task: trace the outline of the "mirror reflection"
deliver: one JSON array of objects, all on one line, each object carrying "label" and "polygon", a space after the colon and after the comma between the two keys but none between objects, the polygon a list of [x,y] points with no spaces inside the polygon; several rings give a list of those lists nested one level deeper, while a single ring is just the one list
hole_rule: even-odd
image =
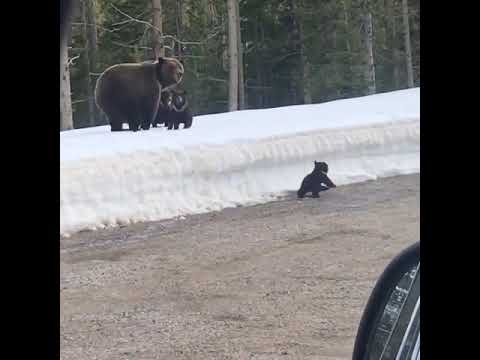
[{"label": "mirror reflection", "polygon": [[420,358],[420,263],[409,271],[405,273],[398,283],[395,287],[386,305],[374,331],[372,344],[367,358],[371,360],[416,360]]}]

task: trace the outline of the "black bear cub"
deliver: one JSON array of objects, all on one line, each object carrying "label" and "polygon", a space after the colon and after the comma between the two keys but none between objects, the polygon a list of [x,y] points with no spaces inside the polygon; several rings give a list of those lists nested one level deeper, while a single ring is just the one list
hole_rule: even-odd
[{"label": "black bear cub", "polygon": [[297,193],[298,198],[303,198],[307,193],[311,192],[314,198],[319,198],[319,192],[332,188],[337,187],[330,179],[327,175],[328,171],[328,164],[324,162],[320,162],[314,161],[314,170],[303,179],[301,186]]},{"label": "black bear cub", "polygon": [[186,98],[186,90],[178,90],[176,89],[172,91],[171,108],[165,123],[165,125],[170,131],[173,127],[175,130],[179,129],[180,122],[184,124],[184,129],[192,127],[193,117],[188,107],[188,102]]}]

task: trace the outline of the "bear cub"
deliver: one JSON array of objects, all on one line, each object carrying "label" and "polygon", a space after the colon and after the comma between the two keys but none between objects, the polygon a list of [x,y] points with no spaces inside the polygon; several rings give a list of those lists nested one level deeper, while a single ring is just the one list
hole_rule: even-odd
[{"label": "bear cub", "polygon": [[328,164],[324,162],[320,162],[314,161],[314,170],[303,179],[301,186],[297,193],[298,198],[303,198],[306,194],[310,192],[312,193],[312,197],[317,198],[319,197],[319,192],[327,190],[330,188],[335,188],[336,186],[327,175],[328,171]]},{"label": "bear cub", "polygon": [[167,126],[168,130],[175,129],[175,130],[179,129],[179,126],[182,122],[184,125],[184,129],[192,127],[193,118],[192,114],[189,109],[188,104],[186,97],[187,92],[185,90],[175,89],[172,90],[171,107],[165,122],[165,126]]}]

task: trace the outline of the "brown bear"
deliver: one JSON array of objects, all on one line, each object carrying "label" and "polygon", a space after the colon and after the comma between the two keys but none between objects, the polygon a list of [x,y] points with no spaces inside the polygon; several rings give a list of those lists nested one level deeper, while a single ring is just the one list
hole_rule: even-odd
[{"label": "brown bear", "polygon": [[168,114],[167,120],[165,124],[170,131],[173,127],[175,130],[179,129],[180,122],[184,124],[184,129],[192,127],[193,117],[188,107],[188,102],[186,98],[186,90],[174,89],[173,88],[172,93],[171,109]]},{"label": "brown bear", "polygon": [[95,98],[97,105],[108,117],[111,127],[111,131],[121,131],[123,123],[128,123],[131,131],[138,131],[140,126],[145,130],[149,129],[157,113],[162,91],[176,85],[181,82],[184,72],[183,64],[175,58],[159,57],[157,61],[138,63],[132,63],[118,64],[110,67],[98,78],[95,91]]}]

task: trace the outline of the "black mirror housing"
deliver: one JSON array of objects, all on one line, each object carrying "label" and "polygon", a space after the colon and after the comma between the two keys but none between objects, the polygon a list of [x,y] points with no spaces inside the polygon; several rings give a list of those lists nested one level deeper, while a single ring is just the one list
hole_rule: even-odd
[{"label": "black mirror housing", "polygon": [[[352,358],[354,360],[368,360],[389,359],[385,354],[390,352],[395,360],[397,353],[407,354],[411,356],[414,352],[419,354],[420,310],[420,242],[417,242],[403,251],[393,259],[385,269],[375,285],[366,306],[359,325]],[[397,308],[398,314],[394,314],[393,319],[388,318],[393,307]],[[405,279],[411,280],[404,290]],[[384,333],[382,341],[378,339],[380,333]]]}]

